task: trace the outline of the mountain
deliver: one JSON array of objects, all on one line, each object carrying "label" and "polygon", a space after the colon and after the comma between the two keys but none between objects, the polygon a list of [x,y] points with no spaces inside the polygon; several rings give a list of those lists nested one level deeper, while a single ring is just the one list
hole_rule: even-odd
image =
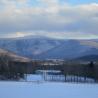
[{"label": "mountain", "polygon": [[68,41],[68,39],[62,40],[50,38],[42,36],[30,36],[26,37],[13,39],[0,39],[0,48],[3,48],[13,52],[19,55],[29,57],[33,59],[71,59],[76,58],[87,55],[93,55],[98,54],[98,42],[97,38],[95,41],[95,39],[89,40],[73,40],[69,39]]},{"label": "mountain", "polygon": [[79,40],[69,40],[67,41],[66,41],[58,47],[54,48],[55,49],[50,50],[47,52],[41,55],[39,55],[40,59],[42,57],[43,58],[48,57],[46,58],[51,58],[51,59],[55,58],[59,59],[57,58],[64,59],[70,59],[78,57],[87,55],[92,54],[98,54],[98,49],[97,45],[96,47],[92,45],[88,44],[86,45],[82,43],[84,42],[85,44],[86,40],[85,43],[83,39],[83,42]]},{"label": "mountain", "polygon": [[45,37],[40,37],[42,36],[38,37],[40,36],[32,36],[30,37],[19,38],[13,39],[1,39],[0,42],[0,47],[14,52],[22,56],[25,56],[33,58],[37,58],[38,55],[39,57],[39,55],[44,53],[57,47],[59,47],[59,45],[60,45],[65,41],[61,40],[57,40]]}]

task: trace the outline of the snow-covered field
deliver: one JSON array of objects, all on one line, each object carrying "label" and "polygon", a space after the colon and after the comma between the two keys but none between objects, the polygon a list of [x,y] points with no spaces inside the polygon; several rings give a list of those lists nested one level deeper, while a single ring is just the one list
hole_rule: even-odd
[{"label": "snow-covered field", "polygon": [[58,83],[50,82],[52,83],[48,82],[39,82],[41,83],[35,82],[0,82],[0,98],[98,98],[98,85],[96,84],[80,84],[64,83]]},{"label": "snow-covered field", "polygon": [[35,75],[29,74],[25,77],[28,79],[25,80],[30,81],[43,81],[43,76],[41,75]]}]

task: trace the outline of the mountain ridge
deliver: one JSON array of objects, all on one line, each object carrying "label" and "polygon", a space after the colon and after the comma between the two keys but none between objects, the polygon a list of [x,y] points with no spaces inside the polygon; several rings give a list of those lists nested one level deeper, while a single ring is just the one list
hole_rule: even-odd
[{"label": "mountain ridge", "polygon": [[53,59],[51,58],[58,59],[70,59],[86,55],[94,54],[98,54],[98,40],[96,39],[83,40],[67,39],[63,40],[65,39],[56,39],[40,36],[35,36],[31,37],[33,36],[28,37],[30,36],[16,39],[1,39],[0,42],[0,48],[2,48],[12,51],[17,54],[23,56],[30,57],[32,59]]}]

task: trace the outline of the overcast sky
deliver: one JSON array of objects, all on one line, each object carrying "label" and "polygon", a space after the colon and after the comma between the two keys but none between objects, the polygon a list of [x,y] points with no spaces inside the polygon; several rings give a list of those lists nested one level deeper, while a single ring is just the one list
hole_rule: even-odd
[{"label": "overcast sky", "polygon": [[83,39],[87,39],[98,38],[98,0],[0,0],[0,37],[21,37],[31,35],[43,35],[55,38],[61,38],[66,39],[66,38],[70,39],[70,38],[74,39],[78,39],[82,38]]}]

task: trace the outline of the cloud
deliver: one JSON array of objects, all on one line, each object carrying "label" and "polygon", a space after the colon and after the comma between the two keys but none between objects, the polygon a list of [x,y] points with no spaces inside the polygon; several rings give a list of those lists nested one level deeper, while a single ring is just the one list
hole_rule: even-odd
[{"label": "cloud", "polygon": [[80,36],[88,34],[91,36],[96,35],[98,35],[98,4],[96,3],[84,4],[74,5],[70,5],[70,4],[66,2],[63,4],[61,4],[59,0],[36,0],[37,3],[39,3],[34,6],[34,5],[31,6],[30,4],[31,0],[0,0],[0,5],[2,5],[0,11],[0,35],[1,33],[5,34],[9,33],[12,34],[18,32],[27,32],[25,33],[38,31],[45,32],[51,32],[49,33],[56,32],[62,35],[63,35],[62,31],[63,32],[67,34],[66,36],[68,36],[72,34],[73,36],[80,35]]}]

